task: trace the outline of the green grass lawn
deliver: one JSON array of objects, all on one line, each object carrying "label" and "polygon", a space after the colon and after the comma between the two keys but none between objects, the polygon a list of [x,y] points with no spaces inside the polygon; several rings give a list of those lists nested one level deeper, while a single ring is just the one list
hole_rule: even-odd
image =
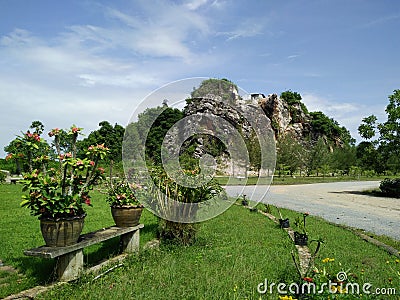
[{"label": "green grass lawn", "polygon": [[[271,295],[260,295],[257,291],[257,285],[266,279],[270,282],[290,284],[299,280],[290,252],[295,248],[285,232],[270,220],[261,214],[250,211],[240,206],[233,205],[230,209],[216,218],[199,224],[198,239],[194,246],[182,247],[170,245],[162,245],[159,251],[141,251],[140,256],[131,256],[125,261],[123,266],[95,280],[93,275],[84,276],[80,280],[53,289],[39,296],[40,299],[261,299],[279,299],[276,291]],[[0,258],[6,264],[18,268],[19,274],[0,274],[0,298],[50,280],[53,264],[48,260],[24,257],[23,250],[43,244],[38,221],[35,217],[29,216],[29,211],[19,207],[20,195],[20,186],[0,185],[1,237]],[[323,238],[325,242],[316,261],[317,268],[337,272],[345,269],[359,285],[368,281],[375,287],[397,287],[400,294],[400,264],[383,250],[364,241],[352,233],[310,215],[307,220],[307,228],[311,238]],[[85,225],[85,232],[96,230],[113,224],[108,207],[102,199],[103,195],[97,194],[93,201],[94,207],[89,209]],[[146,211],[140,221],[145,224],[145,230],[141,231],[141,245],[155,236],[157,219]],[[116,243],[103,244],[85,251],[87,261],[90,265],[98,255],[111,255]],[[299,213],[282,209],[283,214],[293,220]],[[324,264],[321,260],[326,257],[335,258],[334,262]],[[376,299],[398,299],[393,297]],[[315,242],[309,247],[314,248]]]},{"label": "green grass lawn", "polygon": [[[53,260],[24,256],[23,250],[45,245],[40,231],[39,220],[35,217],[30,215],[29,209],[20,207],[22,185],[14,185],[0,184],[0,260],[7,266],[11,266],[19,271],[18,273],[5,271],[0,271],[0,298],[12,293],[15,293],[40,284],[46,284],[54,279],[54,274],[52,274],[54,266]],[[92,199],[93,207],[88,207],[83,233],[91,232],[103,228],[114,225],[109,206],[105,200],[105,196],[95,191]],[[86,248],[84,249],[85,259],[85,264],[89,266],[118,252],[118,238]],[[154,238],[155,232],[154,225],[157,219],[150,213],[144,210],[141,221],[149,225],[141,231],[141,245]]]}]

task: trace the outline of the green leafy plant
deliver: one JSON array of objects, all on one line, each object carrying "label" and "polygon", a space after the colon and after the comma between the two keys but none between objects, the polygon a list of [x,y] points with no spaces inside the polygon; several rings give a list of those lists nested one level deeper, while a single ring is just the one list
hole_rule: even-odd
[{"label": "green leafy plant", "polygon": [[0,183],[4,182],[6,179],[6,174],[0,171]]},{"label": "green leafy plant", "polygon": [[110,185],[107,196],[106,200],[110,206],[137,206],[144,207],[139,201],[135,195],[134,190],[137,190],[141,188],[139,185],[131,185],[124,180],[115,183]]},{"label": "green leafy plant", "polygon": [[[184,170],[178,171],[172,178],[161,168],[154,167],[151,171],[151,175],[154,183],[153,187],[146,192],[146,197],[150,198],[154,207],[164,215],[173,216],[177,217],[182,213],[188,216],[194,216],[197,212],[196,206],[193,206],[183,212],[173,204],[171,206],[168,202],[168,199],[184,203],[195,203],[204,202],[211,199],[216,195],[224,191],[217,182],[212,179],[202,186],[196,187],[197,176],[201,170]],[[184,223],[167,220],[160,220],[159,225],[159,235],[163,240],[183,245],[190,245],[195,241],[197,226],[192,223]],[[184,186],[177,182],[185,182]]]},{"label": "green leafy plant", "polygon": [[244,206],[248,206],[249,204],[249,202],[247,198],[246,200],[246,195],[244,194],[242,195],[241,204]]},{"label": "green leafy plant", "polygon": [[297,217],[294,222],[295,227],[298,231],[304,233],[302,234],[307,234],[306,225],[306,218],[310,215],[308,214],[310,213],[306,212],[302,214],[302,219],[301,217]]},{"label": "green leafy plant", "polygon": [[[67,133],[67,137],[69,137],[70,152],[62,152],[60,145],[60,136],[64,131],[57,128],[49,132],[49,136],[54,138],[54,146],[57,154],[58,168],[50,168],[48,171],[44,166],[51,158],[42,156],[36,157],[33,150],[28,160],[28,165],[33,166],[33,162],[42,166],[24,174],[24,180],[21,181],[23,185],[23,191],[29,193],[22,196],[21,206],[29,208],[32,214],[41,218],[57,218],[71,216],[76,216],[84,214],[84,205],[91,205],[91,199],[89,193],[98,182],[104,179],[104,169],[98,166],[99,161],[106,156],[108,149],[103,145],[97,145],[88,147],[84,158],[76,158],[76,144],[77,138],[82,129],[73,125]],[[33,135],[28,132],[21,142],[25,143],[24,147],[32,149],[37,149],[36,145],[42,141],[39,135]]]},{"label": "green leafy plant", "polygon": [[400,198],[400,178],[391,179],[387,178],[385,178],[380,184],[380,188],[383,194],[384,194],[387,196],[393,197]]}]

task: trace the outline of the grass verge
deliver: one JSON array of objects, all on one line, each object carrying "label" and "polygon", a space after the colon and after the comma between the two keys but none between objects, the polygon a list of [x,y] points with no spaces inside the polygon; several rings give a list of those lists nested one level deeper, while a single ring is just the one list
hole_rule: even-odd
[{"label": "grass verge", "polygon": [[[283,177],[274,176],[271,185],[285,185],[302,184],[325,183],[331,182],[356,181],[381,181],[388,176],[373,176],[375,177],[367,176],[354,177],[352,176],[334,176],[336,177],[328,176],[323,177],[321,176],[298,176],[294,177],[288,176],[281,176]],[[257,184],[258,177],[247,177],[247,182],[245,178],[231,178],[229,184],[230,185],[242,185],[246,184],[249,185],[253,185]],[[229,177],[225,176],[218,176],[214,178],[222,185],[227,185],[228,183]]]}]

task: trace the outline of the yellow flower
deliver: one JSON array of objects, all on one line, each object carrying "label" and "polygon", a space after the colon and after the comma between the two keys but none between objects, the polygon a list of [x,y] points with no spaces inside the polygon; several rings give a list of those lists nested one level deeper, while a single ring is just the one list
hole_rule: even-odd
[{"label": "yellow flower", "polygon": [[322,260],[323,263],[332,262],[336,260],[334,258],[330,258],[328,257]]},{"label": "yellow flower", "polygon": [[338,286],[337,289],[337,291],[341,294],[346,294],[347,292],[346,288],[342,288],[342,286]]},{"label": "yellow flower", "polygon": [[233,291],[236,293],[238,289],[238,287],[239,286],[235,285]]},{"label": "yellow flower", "polygon": [[296,299],[291,296],[284,295],[286,296],[279,296],[279,299],[282,300],[298,300]]}]

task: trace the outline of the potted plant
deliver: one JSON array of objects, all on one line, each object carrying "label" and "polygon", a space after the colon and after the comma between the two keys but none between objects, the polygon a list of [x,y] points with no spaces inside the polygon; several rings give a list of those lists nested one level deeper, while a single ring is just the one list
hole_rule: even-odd
[{"label": "potted plant", "polygon": [[295,245],[303,246],[307,246],[308,242],[308,235],[306,229],[306,217],[310,214],[306,212],[304,213],[303,214],[303,219],[301,220],[298,218],[296,218],[295,222],[295,226],[301,231],[294,231],[294,239]]},{"label": "potted plant", "polygon": [[281,228],[288,228],[290,227],[290,223],[288,218],[286,218],[284,219],[281,212],[279,207],[277,207],[278,212],[280,217],[279,222]]},{"label": "potted plant", "polygon": [[[192,244],[196,239],[197,225],[192,221],[196,220],[199,207],[202,203],[212,199],[218,195],[225,197],[225,192],[221,186],[213,179],[208,180],[206,183],[196,188],[196,186],[200,172],[198,168],[191,170],[181,170],[174,172],[171,176],[165,172],[162,168],[154,167],[150,170],[151,174],[151,180],[155,183],[146,190],[140,196],[145,197],[150,205],[150,207],[156,211],[159,216],[163,216],[159,220],[159,236],[162,240],[187,246]],[[184,203],[184,207],[179,204]]]},{"label": "potted plant", "polygon": [[[104,169],[98,167],[99,161],[104,158],[109,150],[103,145],[90,146],[82,157],[78,159],[76,143],[82,128],[72,126],[68,132],[57,128],[49,132],[49,136],[54,138],[53,145],[55,149],[53,153],[54,159],[50,159],[51,152],[47,155],[37,156],[35,150],[39,149],[39,143],[46,143],[38,134],[32,134],[28,131],[25,135],[19,138],[19,142],[24,145],[24,149],[29,149],[28,162],[29,166],[36,166],[36,168],[31,167],[29,172],[25,173],[22,182],[24,191],[29,193],[22,196],[21,206],[29,208],[32,215],[39,217],[42,234],[47,246],[67,246],[77,242],[84,225],[85,213],[84,205],[91,205],[90,191],[103,177]],[[57,166],[47,170],[46,166],[51,163]]]},{"label": "potted plant", "polygon": [[246,199],[246,195],[244,193],[242,196],[241,204],[244,206],[248,206],[249,205],[249,201]]},{"label": "potted plant", "polygon": [[109,204],[111,208],[111,212],[115,223],[117,227],[131,227],[135,226],[139,224],[140,219],[144,206],[139,202],[134,193],[134,190],[140,189],[140,185],[130,185],[127,181],[123,180],[116,183],[112,183],[112,178],[110,178],[110,185],[107,196],[106,200]]}]

